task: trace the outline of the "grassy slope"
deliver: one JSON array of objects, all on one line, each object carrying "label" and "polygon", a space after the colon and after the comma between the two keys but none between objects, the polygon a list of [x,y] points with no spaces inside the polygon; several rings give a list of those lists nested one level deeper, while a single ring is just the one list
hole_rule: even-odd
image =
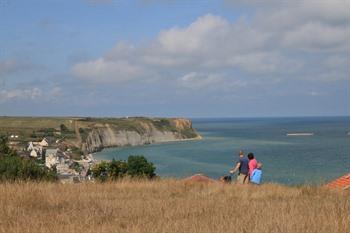
[{"label": "grassy slope", "polygon": [[[31,136],[34,131],[38,138],[42,138],[44,135],[44,133],[40,131],[47,129],[56,129],[56,131],[60,131],[60,124],[64,124],[69,130],[74,131],[74,122],[77,118],[70,118],[48,117],[0,117],[0,134],[9,134],[7,135],[15,134],[19,135],[19,140],[27,142],[33,140],[39,140]],[[59,137],[58,135],[55,136]]]},{"label": "grassy slope", "polygon": [[337,233],[350,232],[350,192],[336,192],[314,187],[290,187],[268,184],[260,186],[244,186],[213,184],[207,185],[197,184],[193,185],[178,181],[165,180],[153,182],[133,182],[127,181],[116,183],[65,185],[38,183],[16,184],[0,184],[0,232],[48,232],[52,233],[61,232],[187,232],[195,233],[228,232],[271,233],[275,232],[294,233],[298,232]]}]

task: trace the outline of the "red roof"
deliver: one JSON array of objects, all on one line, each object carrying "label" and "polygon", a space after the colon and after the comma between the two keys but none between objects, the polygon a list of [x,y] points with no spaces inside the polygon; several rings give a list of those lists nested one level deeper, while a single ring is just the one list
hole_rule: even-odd
[{"label": "red roof", "polygon": [[347,174],[327,184],[326,186],[333,189],[341,189],[345,190],[346,189],[350,189],[350,173],[348,174]]},{"label": "red roof", "polygon": [[216,182],[215,180],[208,177],[202,174],[196,174],[190,177],[185,178],[184,181],[189,182],[194,182],[211,183]]}]

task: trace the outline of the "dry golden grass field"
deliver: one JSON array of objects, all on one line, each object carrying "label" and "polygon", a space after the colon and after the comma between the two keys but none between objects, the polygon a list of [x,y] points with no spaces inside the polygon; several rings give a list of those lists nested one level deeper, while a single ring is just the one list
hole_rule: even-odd
[{"label": "dry golden grass field", "polygon": [[168,180],[159,181],[124,181],[113,183],[68,184],[36,183],[0,184],[0,232],[9,233],[14,232],[19,233],[34,232],[32,233],[82,232],[86,233],[93,232],[170,232],[203,233],[216,232],[231,233],[235,232],[258,233],[271,233],[275,232],[284,233],[350,233],[350,192],[343,191],[331,191],[323,188],[311,187],[289,187],[271,184],[267,184],[260,186],[248,186],[213,184],[190,184],[182,181]]}]

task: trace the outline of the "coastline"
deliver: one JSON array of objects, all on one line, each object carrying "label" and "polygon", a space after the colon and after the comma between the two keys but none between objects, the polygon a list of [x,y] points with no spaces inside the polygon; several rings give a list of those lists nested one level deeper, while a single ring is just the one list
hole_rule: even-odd
[{"label": "coastline", "polygon": [[119,146],[110,146],[101,148],[101,150],[92,153],[88,153],[91,154],[93,156],[96,161],[109,161],[111,160],[101,159],[96,158],[99,156],[95,153],[98,153],[106,149],[120,148],[120,149],[137,147],[141,146],[156,145],[160,145],[169,143],[173,143],[191,141],[198,141],[203,139],[203,136],[202,136],[198,134],[198,136],[194,138],[190,138],[171,140],[165,140],[160,142],[156,142],[148,144],[133,145]]}]

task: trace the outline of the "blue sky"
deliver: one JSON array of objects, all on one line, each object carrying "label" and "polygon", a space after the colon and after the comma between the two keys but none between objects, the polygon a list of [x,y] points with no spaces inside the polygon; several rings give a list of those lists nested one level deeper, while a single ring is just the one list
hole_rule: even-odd
[{"label": "blue sky", "polygon": [[235,117],[284,116],[315,116],[350,115],[349,101],[350,97],[350,16],[347,11],[350,6],[350,0],[300,0],[296,1],[258,0],[192,0],[140,0],[136,1],[110,0],[38,1],[0,0],[0,115],[135,116]]}]

